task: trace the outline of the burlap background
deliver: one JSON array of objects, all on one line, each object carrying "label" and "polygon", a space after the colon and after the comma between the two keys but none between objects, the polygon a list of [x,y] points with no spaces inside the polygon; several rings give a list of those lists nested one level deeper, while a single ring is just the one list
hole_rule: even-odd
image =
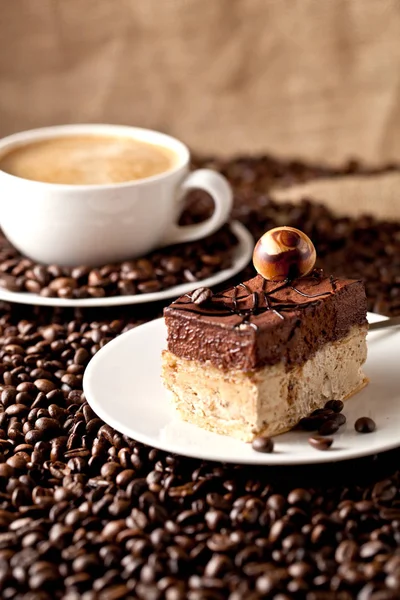
[{"label": "burlap background", "polygon": [[0,135],[42,125],[73,122],[114,122],[153,127],[175,134],[201,153],[229,154],[268,151],[276,154],[336,163],[349,156],[359,156],[374,164],[400,157],[400,4],[398,0],[0,0]]}]

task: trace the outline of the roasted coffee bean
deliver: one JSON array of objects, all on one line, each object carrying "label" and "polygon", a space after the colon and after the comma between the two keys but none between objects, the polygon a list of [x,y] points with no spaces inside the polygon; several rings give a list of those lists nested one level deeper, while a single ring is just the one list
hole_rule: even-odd
[{"label": "roasted coffee bean", "polygon": [[319,428],[324,422],[324,417],[314,416],[312,417],[305,417],[300,420],[297,427],[305,431],[317,431]]},{"label": "roasted coffee bean", "polygon": [[333,434],[337,432],[338,431],[340,426],[336,420],[332,418],[327,420],[322,424],[318,430],[318,434],[321,436],[328,436]]},{"label": "roasted coffee bean", "polygon": [[58,432],[60,428],[60,424],[56,419],[48,417],[41,417],[36,420],[35,424],[35,428],[40,431],[49,437],[54,434]]},{"label": "roasted coffee bean", "polygon": [[14,474],[14,470],[15,470],[13,466],[7,463],[0,463],[0,478],[8,479]]},{"label": "roasted coffee bean", "polygon": [[359,553],[361,558],[369,559],[374,557],[379,554],[388,554],[390,551],[390,547],[386,545],[382,542],[378,540],[372,540],[367,542],[360,547]]},{"label": "roasted coffee bean", "polygon": [[148,293],[154,293],[158,291],[162,288],[162,284],[157,280],[155,279],[153,280],[144,281],[139,283],[138,283],[137,287],[140,292],[145,294]]},{"label": "roasted coffee bean", "polygon": [[46,379],[36,379],[34,383],[35,387],[41,392],[45,394],[47,394],[56,388],[56,386],[53,382]]},{"label": "roasted coffee bean", "polygon": [[288,503],[292,505],[308,505],[311,501],[312,496],[308,490],[300,488],[296,488],[289,493],[287,499]]},{"label": "roasted coffee bean", "polygon": [[254,439],[252,443],[252,447],[255,451],[265,453],[269,453],[273,452],[274,446],[273,440],[271,438],[263,436],[259,436]]},{"label": "roasted coffee bean", "polygon": [[177,256],[171,256],[164,259],[161,259],[161,263],[160,261],[161,266],[165,268],[168,273],[173,273],[175,274],[179,272],[182,268],[183,264],[183,260],[181,257]]},{"label": "roasted coffee bean", "polygon": [[18,471],[23,471],[30,459],[29,455],[23,452],[14,455],[7,459],[7,465]]},{"label": "roasted coffee bean", "polygon": [[325,403],[325,409],[329,409],[333,411],[335,413],[341,413],[344,407],[344,403],[340,400],[331,400]]},{"label": "roasted coffee bean", "polygon": [[191,301],[195,304],[200,305],[204,304],[211,299],[213,295],[212,291],[208,288],[201,287],[192,292],[191,297]]},{"label": "roasted coffee bean", "polygon": [[376,430],[376,426],[375,422],[371,419],[372,418],[367,417],[362,417],[358,419],[357,419],[354,426],[356,431],[359,433],[370,433]]},{"label": "roasted coffee bean", "polygon": [[29,412],[29,408],[26,405],[17,403],[18,404],[13,404],[11,405],[6,408],[5,413],[9,416],[17,416],[22,418],[24,416]]},{"label": "roasted coffee bean", "polygon": [[90,357],[89,353],[88,352],[85,348],[79,348],[75,353],[74,358],[74,362],[79,365],[84,365],[89,361]]},{"label": "roasted coffee bean", "polygon": [[76,281],[71,277],[57,277],[51,281],[50,282],[48,286],[50,290],[57,292],[59,292],[61,289],[68,288],[74,289],[76,286]]},{"label": "roasted coffee bean", "polygon": [[1,402],[5,408],[13,404],[15,400],[17,395],[17,391],[14,387],[10,387],[2,390],[0,398]]},{"label": "roasted coffee bean", "polygon": [[126,469],[122,471],[116,476],[116,484],[121,487],[126,488],[131,481],[135,475],[135,471],[131,469]]},{"label": "roasted coffee bean", "polygon": [[377,501],[381,504],[385,504],[394,500],[397,494],[397,488],[390,479],[386,479],[375,484],[372,490],[372,498]]},{"label": "roasted coffee bean", "polygon": [[21,283],[17,283],[17,278],[13,276],[3,272],[0,272],[0,286],[4,288],[9,291],[17,292],[21,290]]},{"label": "roasted coffee bean", "polygon": [[38,294],[41,290],[41,284],[37,281],[30,279],[27,278],[25,281],[25,287],[26,291],[36,294]]},{"label": "roasted coffee bean", "polygon": [[333,439],[328,437],[314,436],[309,438],[309,444],[316,449],[324,451],[329,449],[332,445],[333,443]]},{"label": "roasted coffee bean", "polygon": [[340,427],[345,424],[347,419],[343,413],[338,413],[334,415],[328,420],[334,422]]},{"label": "roasted coffee bean", "polygon": [[355,541],[349,540],[345,540],[340,543],[336,550],[335,558],[338,563],[349,563],[354,561],[358,557],[359,553],[359,548]]}]

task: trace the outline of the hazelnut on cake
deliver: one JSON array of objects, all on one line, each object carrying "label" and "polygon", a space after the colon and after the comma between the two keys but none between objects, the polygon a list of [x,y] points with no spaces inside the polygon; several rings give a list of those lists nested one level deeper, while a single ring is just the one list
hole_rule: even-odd
[{"label": "hazelnut on cake", "polygon": [[208,430],[250,441],[259,435],[275,435],[288,430],[317,408],[322,408],[329,399],[344,400],[362,388],[367,382],[361,368],[366,358],[367,311],[365,291],[362,281],[326,277],[318,270],[314,270],[315,252],[313,245],[303,233],[291,228],[276,228],[261,238],[255,249],[253,260],[259,274],[254,278],[215,295],[204,289],[181,297],[166,308],[164,314],[168,332],[168,349],[162,353],[162,375],[164,383],[181,418]]}]

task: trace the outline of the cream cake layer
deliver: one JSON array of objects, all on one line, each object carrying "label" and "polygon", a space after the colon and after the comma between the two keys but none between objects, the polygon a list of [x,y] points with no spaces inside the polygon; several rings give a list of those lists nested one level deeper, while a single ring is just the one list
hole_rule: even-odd
[{"label": "cream cake layer", "polygon": [[189,360],[178,356],[169,351],[164,351],[162,359],[162,376],[165,386],[169,391],[174,406],[182,419],[213,432],[238,438],[247,442],[252,441],[258,434],[273,435],[285,432],[297,424],[300,419],[309,415],[313,410],[323,407],[327,400],[335,399],[344,400],[361,389],[368,382],[362,370],[367,354],[366,338],[367,324],[352,326],[345,336],[321,346],[307,361],[289,366],[283,362],[251,370],[221,368],[208,361]]}]

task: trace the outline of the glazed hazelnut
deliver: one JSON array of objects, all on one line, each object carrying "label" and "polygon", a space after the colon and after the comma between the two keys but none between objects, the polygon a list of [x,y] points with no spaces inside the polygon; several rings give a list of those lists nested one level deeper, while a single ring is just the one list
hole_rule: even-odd
[{"label": "glazed hazelnut", "polygon": [[316,259],[316,253],[315,248],[309,237],[299,230],[295,228],[282,226],[267,231],[258,241],[255,247],[253,255],[253,263],[256,270],[261,276],[268,280],[277,281],[292,280],[306,275],[310,273],[314,267]]}]

